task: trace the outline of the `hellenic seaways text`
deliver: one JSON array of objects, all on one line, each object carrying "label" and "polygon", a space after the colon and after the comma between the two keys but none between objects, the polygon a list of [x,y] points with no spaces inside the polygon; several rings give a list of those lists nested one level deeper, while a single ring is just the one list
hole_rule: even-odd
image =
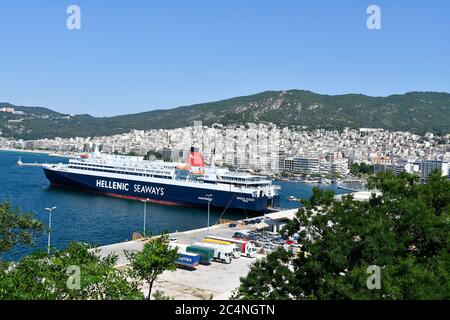
[{"label": "hellenic seaways text", "polygon": [[[96,187],[114,190],[130,191],[130,183],[126,182],[122,182],[102,180],[96,180]],[[133,183],[131,188],[134,192],[139,193],[143,193],[155,195],[164,196],[164,187],[158,187],[146,185],[137,184]]]}]

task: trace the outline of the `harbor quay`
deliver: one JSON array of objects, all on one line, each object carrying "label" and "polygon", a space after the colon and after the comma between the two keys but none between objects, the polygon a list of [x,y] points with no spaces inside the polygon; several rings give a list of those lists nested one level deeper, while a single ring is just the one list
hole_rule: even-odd
[{"label": "harbor quay", "polygon": [[[257,260],[265,257],[266,253],[259,250],[255,258],[241,257],[237,259],[233,259],[232,263],[228,264],[213,262],[209,265],[199,265],[196,269],[192,270],[177,268],[176,271],[166,271],[157,279],[153,290],[160,290],[177,300],[195,300],[214,299],[218,300],[229,299],[232,293],[240,285],[240,278],[247,275],[253,263]],[[172,233],[168,234],[171,240],[181,244],[191,244],[196,242],[200,242],[207,236],[211,236],[227,238],[232,238],[235,232],[252,229],[252,226],[237,222],[235,227],[230,228],[229,223],[218,224],[211,227]],[[98,247],[98,255],[102,258],[114,253],[118,258],[116,264],[117,269],[125,269],[129,266],[125,251],[141,251],[149,238],[143,238],[137,240],[119,243]],[[271,226],[276,228],[278,222],[285,222],[293,218],[297,209],[292,209],[264,215],[266,219],[270,219],[275,223]],[[146,291],[148,288],[144,284],[140,290]]]}]

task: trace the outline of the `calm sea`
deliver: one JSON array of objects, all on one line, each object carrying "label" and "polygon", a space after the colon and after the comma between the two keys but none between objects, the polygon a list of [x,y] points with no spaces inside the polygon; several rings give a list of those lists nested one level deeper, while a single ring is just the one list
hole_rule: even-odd
[{"label": "calm sea", "polygon": [[[13,207],[18,207],[27,212],[33,212],[36,218],[47,224],[48,214],[45,207],[58,207],[52,214],[52,246],[62,249],[71,241],[79,241],[97,245],[104,245],[129,240],[135,231],[142,231],[143,226],[143,203],[136,201],[119,199],[86,193],[71,191],[50,187],[40,167],[18,167],[16,164],[19,158],[25,163],[54,163],[67,162],[67,159],[41,154],[0,151],[0,202],[7,199]],[[204,227],[207,223],[207,211],[202,209],[166,206],[147,204],[147,230],[153,233],[181,231]],[[310,197],[313,185],[300,183],[282,182],[275,182],[282,187],[281,202],[283,208],[293,208],[298,207],[299,203],[286,201],[289,195],[305,198]],[[47,235],[42,235],[37,239],[34,247],[18,247],[2,258],[14,260],[25,254],[38,249],[45,250],[47,243]],[[242,218],[243,214],[227,212],[222,217],[226,219],[237,219]],[[218,220],[222,211],[211,211],[211,223]],[[333,185],[322,187],[333,189],[337,194],[345,192],[338,189]]]}]

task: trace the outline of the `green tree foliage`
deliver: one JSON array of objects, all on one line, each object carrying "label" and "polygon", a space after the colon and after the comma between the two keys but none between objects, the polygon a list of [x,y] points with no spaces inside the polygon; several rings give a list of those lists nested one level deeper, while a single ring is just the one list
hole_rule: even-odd
[{"label": "green tree foliage", "polygon": [[364,175],[370,175],[374,173],[374,167],[375,166],[364,163],[359,164],[355,163],[353,163],[349,165],[350,173],[357,176]]},{"label": "green tree foliage", "polygon": [[149,150],[144,158],[146,159],[144,160],[146,160],[152,159],[153,155],[157,160],[163,160],[163,155],[162,153],[155,150]]},{"label": "green tree foliage", "polygon": [[237,299],[241,298],[248,300],[275,300],[280,299],[285,300],[293,298],[292,293],[295,289],[295,288],[290,287],[295,284],[294,274],[289,267],[293,257],[292,253],[282,249],[278,249],[263,259],[255,261],[250,272],[246,277],[241,279],[241,284],[239,289],[233,293],[232,298]]},{"label": "green tree foliage", "polygon": [[112,255],[101,259],[97,254],[86,245],[78,243],[71,243],[66,250],[56,252],[50,256],[42,252],[38,252],[25,257],[20,261],[0,270],[0,299],[17,300],[108,300],[143,299],[143,295],[140,291],[136,283],[127,281],[126,273],[118,270],[114,267],[117,257]]},{"label": "green tree foliage", "polygon": [[133,151],[129,151],[131,152],[128,152],[127,156],[137,156],[139,155],[135,152]]},{"label": "green tree foliage", "polygon": [[7,201],[0,204],[0,256],[9,251],[18,244],[29,245],[33,244],[33,238],[43,231],[43,227],[42,223],[34,219],[32,213],[24,213],[19,209],[13,209]]},{"label": "green tree foliage", "polygon": [[166,295],[163,291],[157,290],[156,291],[153,295],[154,300],[175,300],[173,299],[175,298],[168,295]]},{"label": "green tree foliage", "polygon": [[[377,197],[373,196],[368,202],[356,202],[350,195],[343,197],[342,201],[335,201],[329,192],[315,189],[310,200],[303,201],[304,207],[298,211],[296,219],[289,224],[286,230],[288,234],[299,233],[303,252],[293,255],[277,252],[270,254],[267,259],[255,264],[234,295],[236,299],[404,299],[448,299],[450,295],[450,249],[449,245],[450,233],[450,181],[436,172],[430,176],[428,184],[420,184],[415,176],[404,174],[397,176],[387,172],[370,179],[370,185],[379,189],[383,194]],[[381,271],[381,289],[369,290],[366,284],[369,276],[368,267],[373,265],[379,266]]]},{"label": "green tree foliage", "polygon": [[139,280],[144,281],[149,285],[149,289],[147,299],[150,300],[153,285],[158,276],[167,270],[173,271],[177,269],[175,263],[178,257],[177,249],[170,248],[169,243],[169,238],[167,234],[162,235],[154,238],[149,242],[145,244],[143,250],[139,252],[126,252],[126,255],[130,263],[130,268],[129,273],[132,278]]}]

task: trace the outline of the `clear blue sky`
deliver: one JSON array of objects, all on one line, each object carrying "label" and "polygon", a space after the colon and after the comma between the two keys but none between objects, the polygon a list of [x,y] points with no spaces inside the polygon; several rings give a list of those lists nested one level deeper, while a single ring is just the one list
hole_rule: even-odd
[{"label": "clear blue sky", "polygon": [[[37,105],[68,113],[86,113],[105,116],[160,109],[211,101],[269,90],[292,89],[306,89],[326,94],[356,93],[383,95],[418,90],[450,92],[450,1],[383,1],[348,0],[344,1],[256,0],[141,0],[76,0],[70,1],[56,0],[1,0],[0,5],[0,101],[23,105]],[[80,5],[82,13],[82,28],[79,32],[66,29],[66,8],[71,4]],[[366,26],[366,8],[371,4],[380,5],[382,12],[382,30],[369,31]]]}]

